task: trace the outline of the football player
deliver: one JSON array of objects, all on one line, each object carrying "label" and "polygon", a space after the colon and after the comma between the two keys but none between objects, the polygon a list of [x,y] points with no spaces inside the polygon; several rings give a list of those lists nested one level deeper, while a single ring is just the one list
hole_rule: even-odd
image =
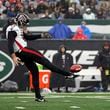
[{"label": "football player", "polygon": [[40,35],[33,35],[29,33],[26,27],[26,26],[29,22],[29,17],[25,14],[21,13],[23,14],[18,14],[14,20],[13,18],[13,23],[9,26],[7,28],[6,32],[6,36],[8,40],[8,44],[9,52],[13,61],[16,65],[18,65],[23,62],[29,70],[31,72],[32,76],[33,85],[35,90],[35,101],[42,102],[46,101],[45,100],[44,97],[42,97],[40,93],[39,82],[39,72],[35,62],[36,62],[43,65],[44,66],[52,71],[66,76],[71,76],[72,74],[73,78],[77,77],[77,75],[75,75],[71,72],[65,71],[64,70],[59,68],[54,65],[38,51],[28,47],[27,44],[27,40],[33,40],[38,39],[43,37]]}]

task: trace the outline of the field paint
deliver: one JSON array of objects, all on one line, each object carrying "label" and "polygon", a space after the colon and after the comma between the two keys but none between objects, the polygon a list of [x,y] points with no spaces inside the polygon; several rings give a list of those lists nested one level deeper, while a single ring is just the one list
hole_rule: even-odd
[{"label": "field paint", "polygon": [[[108,99],[109,101],[110,97],[110,96],[80,96],[74,95],[76,96],[70,95],[65,95],[67,96],[60,95],[62,96],[58,95],[48,95],[50,96],[46,96],[46,98],[51,98],[49,99],[54,98],[76,98],[89,99],[103,99],[107,100]],[[18,95],[18,98],[23,99],[30,99],[35,97],[24,96],[26,97],[19,97]]]},{"label": "field paint", "polygon": [[0,98],[7,99],[14,99],[16,97],[0,97]]},{"label": "field paint", "polygon": [[[84,93],[78,92],[79,93],[74,92],[76,93],[50,93],[50,95],[59,95],[57,94],[61,95],[59,94],[64,95],[62,94],[67,95],[78,95],[82,94],[86,95],[87,93],[87,95],[91,94],[89,95],[94,94],[92,95],[96,94],[97,95],[98,94],[103,95],[107,94],[110,95],[110,92],[105,92],[107,93],[103,92],[84,92],[86,93],[82,92]],[[18,92],[20,93],[0,93],[0,96],[5,96],[3,95],[7,96],[5,95],[9,96],[7,95],[11,96],[10,95],[12,96],[14,95],[18,96],[16,95],[20,96],[18,95],[25,96],[23,95],[29,96],[33,96],[35,94],[33,93],[24,93]]]},{"label": "field paint", "polygon": [[[90,92],[91,93],[88,92],[86,93],[52,93],[48,95],[44,96],[47,98],[63,98],[67,97],[70,98],[68,97],[79,98],[90,98],[94,99],[92,98],[97,99],[101,99],[110,100],[110,96],[102,96],[103,95],[107,94],[105,95],[109,94],[108,95],[110,94],[110,92],[105,93],[103,92],[98,93],[96,92],[97,93],[93,92],[94,93]],[[0,96],[4,96],[5,97],[0,97],[0,98],[4,98],[5,100],[5,98],[10,99],[8,98],[12,99],[10,98],[16,98],[13,96],[17,95],[15,96],[19,96],[17,97],[23,99],[34,98],[34,93],[0,93]],[[90,94],[99,95],[97,96],[90,96]],[[80,96],[78,95],[83,94],[87,96]],[[7,96],[9,97],[6,97]]]},{"label": "field paint", "polygon": [[27,92],[22,93],[18,92],[20,93],[0,93],[0,96],[8,95],[6,96],[10,95],[8,96],[12,95],[10,96],[14,95],[18,96],[16,95],[20,96],[18,95],[25,96],[23,95],[29,96],[27,95],[31,96],[29,95],[34,95],[34,93],[25,93]]},{"label": "field paint", "polygon": [[27,108],[24,107],[15,107],[16,109],[23,110]]},{"label": "field paint", "polygon": [[20,102],[26,103],[29,101],[22,101]]},{"label": "field paint", "polygon": [[70,95],[65,96],[55,95],[49,95],[51,96],[47,96],[47,98],[67,98],[71,97],[76,98],[89,98],[102,99],[110,99],[110,96],[76,96],[78,95],[74,96]]},{"label": "field paint", "polygon": [[17,98],[24,99],[30,99],[35,97],[24,96],[26,97],[19,97]]},{"label": "field paint", "polygon": [[104,100],[109,102],[110,102],[110,100]]},{"label": "field paint", "polygon": [[72,102],[69,100],[65,100],[62,102]]},{"label": "field paint", "polygon": [[[72,96],[65,96],[53,95],[48,95],[50,96],[46,96],[46,98],[61,98],[70,97],[74,97]],[[35,97],[33,97],[28,96],[22,97],[18,96],[18,98],[23,99],[30,99]]]},{"label": "field paint", "polygon": [[110,96],[110,92],[105,92],[107,93],[103,92],[74,92],[72,93],[50,93],[53,94],[59,94],[60,96],[60,94],[64,95],[62,94],[67,95],[65,94],[69,95],[67,94],[72,95],[72,94],[75,95],[82,95],[80,94],[84,95],[82,94],[86,95],[87,93],[87,95],[91,94],[89,95],[93,94],[94,95],[95,94],[96,95],[100,94],[98,95],[102,95],[109,94]]},{"label": "field paint", "polygon": [[110,96],[83,96],[86,98],[90,98],[103,99],[110,99]]},{"label": "field paint", "polygon": [[81,107],[77,106],[70,106],[70,108],[80,109],[79,108]]}]

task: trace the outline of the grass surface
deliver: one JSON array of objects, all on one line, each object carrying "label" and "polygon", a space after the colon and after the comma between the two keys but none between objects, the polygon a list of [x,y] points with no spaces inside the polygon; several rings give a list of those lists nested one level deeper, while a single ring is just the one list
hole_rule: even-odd
[{"label": "grass surface", "polygon": [[57,93],[45,95],[47,102],[35,102],[34,99],[34,93],[0,93],[0,110],[77,110],[75,109],[82,110],[110,110],[110,93],[59,93],[59,94]]}]

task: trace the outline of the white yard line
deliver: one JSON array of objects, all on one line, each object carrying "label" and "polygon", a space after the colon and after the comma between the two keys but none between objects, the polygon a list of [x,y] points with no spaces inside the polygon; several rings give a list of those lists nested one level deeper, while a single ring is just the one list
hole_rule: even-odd
[{"label": "white yard line", "polygon": [[[59,94],[64,95],[62,94],[67,95],[73,95],[71,94],[75,95],[73,94],[77,95],[84,94],[86,95],[87,93],[87,95],[92,94],[94,95],[95,94],[105,95],[106,94],[110,95],[110,92],[81,92],[83,93],[79,92],[77,93],[51,93],[48,95],[58,95]],[[26,93],[22,92],[24,93],[0,93],[0,96],[5,95],[12,95],[10,96],[17,95],[22,95],[23,96],[24,95],[29,96],[27,95],[31,96],[29,95],[34,95],[34,93]]]},{"label": "white yard line", "polygon": [[30,95],[34,95],[34,93],[0,93],[1,97],[3,95],[12,95],[10,96],[15,95],[28,95],[26,96]]},{"label": "white yard line", "polygon": [[[88,99],[104,99],[106,101],[110,101],[110,96],[82,96],[74,95],[76,96],[68,95],[65,96],[61,95],[62,96],[58,95],[48,95],[50,96],[45,96],[45,98],[50,98],[48,99],[57,98],[75,98]],[[19,96],[16,98],[23,99],[34,99],[34,96]],[[8,97],[4,96],[6,97],[0,97],[0,98],[5,99],[13,99],[16,97]],[[65,100],[62,102],[72,102],[69,100]],[[24,100],[20,101],[25,103],[28,101],[22,101]]]},{"label": "white yard line", "polygon": [[66,95],[71,94],[69,95],[73,94],[78,95],[82,94],[86,95],[87,93],[87,95],[91,94],[95,95],[93,94],[102,94],[100,95],[110,94],[110,92],[74,92],[76,93],[72,92],[74,93],[51,93],[54,94],[68,94]]},{"label": "white yard line", "polygon": [[63,102],[64,102],[68,103],[72,101],[68,100],[64,100]]},{"label": "white yard line", "polygon": [[70,98],[68,97],[77,98],[89,99],[87,98],[94,99],[92,98],[97,99],[110,99],[110,96],[76,96],[78,95],[74,96],[70,95],[71,96],[66,95],[68,96],[56,96],[52,95],[54,96],[45,96],[48,98]]},{"label": "white yard line", "polygon": [[78,106],[70,106],[70,108],[77,109],[81,108]]},{"label": "white yard line", "polygon": [[[56,98],[77,98],[90,99],[102,99],[109,100],[110,98],[110,96],[79,96],[75,95],[77,96],[67,95],[66,96],[60,95],[62,96],[58,95],[48,95],[50,96],[45,96],[45,98],[51,98],[49,99]],[[24,96],[26,97],[21,96],[23,97],[18,96],[18,98],[23,99],[31,99],[35,97]]]},{"label": "white yard line", "polygon": [[0,97],[1,100],[1,98],[4,99],[14,99],[16,97]]},{"label": "white yard line", "polygon": [[22,101],[24,100],[20,101],[23,103],[27,103],[29,101]]},{"label": "white yard line", "polygon": [[14,108],[21,110],[27,109],[24,107],[19,107],[21,106],[17,107]]},{"label": "white yard line", "polygon": [[[93,93],[95,92],[91,93],[93,92],[89,93],[85,92],[87,93],[58,93],[60,94],[56,93],[52,93],[48,95],[45,95],[46,98],[65,98],[66,96],[66,98],[70,97],[77,98],[88,98],[101,99],[110,100],[110,96],[101,96],[104,95],[108,95],[106,94],[110,95],[110,93],[109,92],[105,93],[106,92],[102,92],[96,93],[98,92]],[[14,98],[16,97],[12,97],[16,95],[18,98],[23,99],[34,98],[34,93],[0,93],[0,96],[5,96],[0,98],[4,98],[8,99],[11,98],[9,99]],[[78,96],[80,95],[83,94],[87,96]],[[97,96],[90,96],[92,95],[99,95]],[[7,96],[9,97],[6,97]]]},{"label": "white yard line", "polygon": [[18,98],[23,99],[31,99],[35,97],[24,96],[26,97],[19,97],[18,95]]},{"label": "white yard line", "polygon": [[110,102],[110,100],[106,100],[104,101]]}]

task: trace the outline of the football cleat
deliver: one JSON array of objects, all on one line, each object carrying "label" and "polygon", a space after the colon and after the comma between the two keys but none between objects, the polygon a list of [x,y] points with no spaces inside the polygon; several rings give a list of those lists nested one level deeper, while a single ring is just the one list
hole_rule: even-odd
[{"label": "football cleat", "polygon": [[40,102],[46,102],[46,100],[42,97],[38,98],[36,98],[35,101]]}]

